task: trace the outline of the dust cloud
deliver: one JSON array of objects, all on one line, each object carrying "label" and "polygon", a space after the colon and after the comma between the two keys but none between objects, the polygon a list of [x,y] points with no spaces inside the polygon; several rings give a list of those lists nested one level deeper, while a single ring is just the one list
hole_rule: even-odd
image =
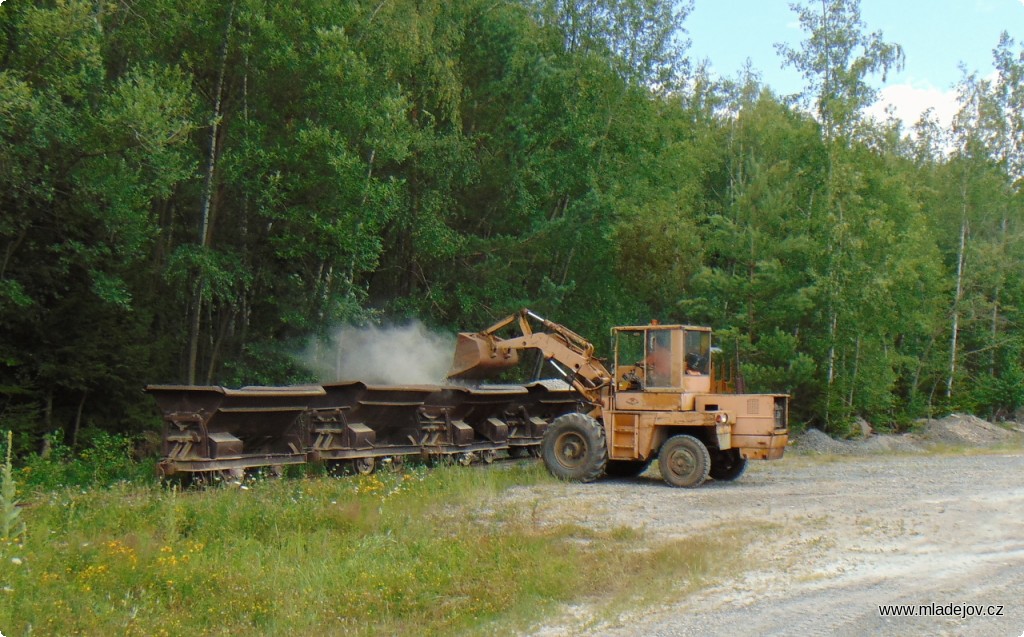
[{"label": "dust cloud", "polygon": [[368,327],[345,326],[335,329],[329,340],[314,342],[301,357],[302,364],[317,374],[320,383],[344,380],[357,380],[372,384],[404,385],[417,384],[442,384],[451,365],[456,341],[454,336],[432,332],[418,321],[404,326]]}]

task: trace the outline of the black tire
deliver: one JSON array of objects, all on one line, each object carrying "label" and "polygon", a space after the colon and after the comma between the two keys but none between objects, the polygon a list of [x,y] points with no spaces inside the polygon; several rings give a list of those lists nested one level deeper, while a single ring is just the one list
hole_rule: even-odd
[{"label": "black tire", "polygon": [[607,461],[607,452],[603,427],[591,417],[578,413],[571,413],[559,417],[552,421],[544,435],[541,446],[541,456],[550,473],[559,479],[580,482],[592,482],[603,475]]},{"label": "black tire", "polygon": [[723,451],[718,451],[713,458],[710,468],[709,474],[712,479],[723,481],[732,481],[738,479],[745,471],[747,464],[747,459],[742,457],[737,449],[731,449]]},{"label": "black tire", "polygon": [[674,487],[693,488],[701,485],[708,477],[711,463],[709,453],[705,445],[695,437],[688,435],[677,435],[668,439],[662,446],[659,452],[659,467],[665,482]]},{"label": "black tire", "polygon": [[650,465],[650,460],[609,460],[606,465],[605,473],[608,477],[617,478],[631,478],[641,475]]}]

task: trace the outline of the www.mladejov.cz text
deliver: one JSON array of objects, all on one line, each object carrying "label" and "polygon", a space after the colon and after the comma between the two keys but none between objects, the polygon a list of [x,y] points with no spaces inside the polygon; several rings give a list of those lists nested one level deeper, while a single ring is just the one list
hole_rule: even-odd
[{"label": "www.mladejov.cz text", "polygon": [[942,617],[956,617],[960,618],[975,617],[1000,617],[1004,615],[1004,606],[995,604],[988,605],[984,604],[968,604],[952,603],[940,604],[933,603],[929,604],[909,605],[879,605],[879,615],[885,617],[925,617],[929,616]]}]

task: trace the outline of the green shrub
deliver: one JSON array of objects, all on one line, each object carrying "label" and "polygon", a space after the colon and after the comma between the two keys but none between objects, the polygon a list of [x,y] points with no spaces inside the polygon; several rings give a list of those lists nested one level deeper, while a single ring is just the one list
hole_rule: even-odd
[{"label": "green shrub", "polygon": [[87,446],[76,454],[64,441],[61,431],[46,435],[48,452],[44,455],[34,453],[29,456],[19,472],[23,482],[27,487],[40,490],[52,490],[67,486],[85,487],[92,486],[108,486],[121,481],[149,483],[155,480],[152,460],[139,462],[133,458],[134,438],[102,431],[86,432]]}]

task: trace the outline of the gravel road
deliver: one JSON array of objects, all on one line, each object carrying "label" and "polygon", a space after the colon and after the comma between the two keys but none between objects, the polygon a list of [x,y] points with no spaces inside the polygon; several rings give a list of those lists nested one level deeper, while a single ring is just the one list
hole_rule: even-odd
[{"label": "gravel road", "polygon": [[[597,528],[642,527],[648,542],[744,526],[757,528],[743,554],[743,571],[724,576],[694,594],[675,596],[658,608],[636,608],[607,620],[599,600],[565,609],[563,615],[528,634],[538,637],[569,635],[647,636],[742,635],[957,635],[1015,637],[1024,635],[1024,451],[960,455],[889,454],[861,457],[790,455],[778,462],[751,462],[747,473],[734,483],[709,483],[695,490],[668,488],[649,475],[633,480],[608,480],[589,485],[561,484],[523,489],[511,496],[534,502],[540,519],[553,522],[571,520]],[[882,617],[878,606],[885,604],[928,605],[934,616]],[[952,605],[978,605],[987,616],[971,616]]]}]

